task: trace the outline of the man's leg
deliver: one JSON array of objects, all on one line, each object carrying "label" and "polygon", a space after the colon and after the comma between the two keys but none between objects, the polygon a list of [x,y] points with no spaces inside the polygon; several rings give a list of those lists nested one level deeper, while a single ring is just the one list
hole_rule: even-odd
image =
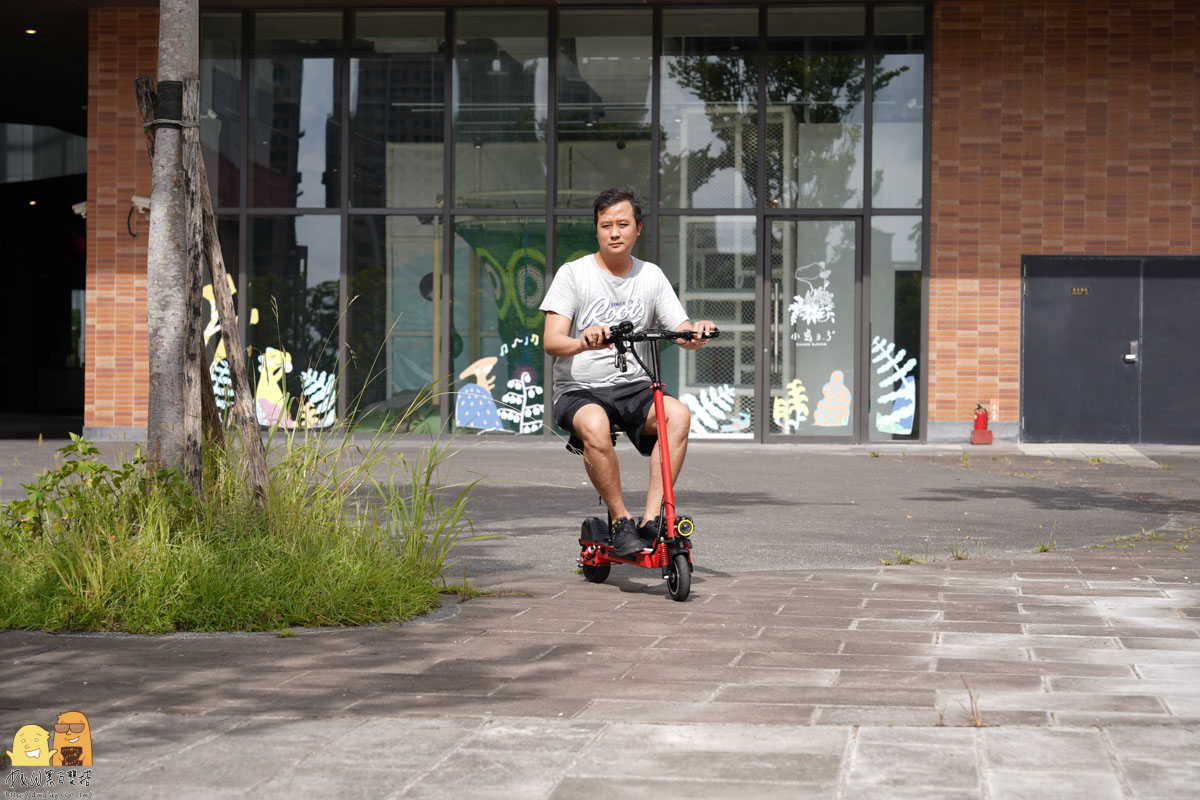
[{"label": "man's leg", "polygon": [[[690,412],[684,404],[670,396],[663,396],[666,421],[666,439],[669,450],[672,487],[677,479],[683,464],[686,453],[690,423]],[[663,436],[659,430],[652,406],[643,429],[645,433],[658,436],[660,442],[656,443],[650,458],[650,477],[643,520],[647,522],[659,514],[663,497],[663,490],[660,447]]]},{"label": "man's leg", "polygon": [[630,515],[623,501],[618,461],[611,437],[611,423],[603,407],[593,402],[580,407],[575,413],[570,425],[574,432],[584,444],[584,460],[586,472],[607,507],[609,514],[614,521]]}]

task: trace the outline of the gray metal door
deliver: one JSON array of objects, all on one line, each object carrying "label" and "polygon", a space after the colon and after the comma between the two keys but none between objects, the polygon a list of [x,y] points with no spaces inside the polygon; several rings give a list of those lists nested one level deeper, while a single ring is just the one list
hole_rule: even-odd
[{"label": "gray metal door", "polygon": [[1200,444],[1200,302],[1200,258],[1149,258],[1143,260],[1142,296],[1143,344],[1141,355],[1141,441],[1148,443]]},{"label": "gray metal door", "polygon": [[1031,442],[1095,442],[1128,443],[1139,441],[1138,389],[1140,368],[1138,353],[1140,338],[1140,259],[1028,256],[1023,259],[1021,391],[1021,438]]},{"label": "gray metal door", "polygon": [[1023,441],[1200,444],[1200,419],[1196,400],[1200,393],[1200,259],[1193,257],[1121,257],[1029,256],[1023,259],[1021,434]]}]

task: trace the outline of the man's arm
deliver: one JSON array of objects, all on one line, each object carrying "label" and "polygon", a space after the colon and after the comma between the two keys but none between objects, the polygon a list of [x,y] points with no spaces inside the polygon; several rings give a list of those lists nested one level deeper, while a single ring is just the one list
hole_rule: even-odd
[{"label": "man's arm", "polygon": [[604,343],[609,334],[609,328],[605,326],[591,326],[582,331],[579,339],[569,336],[571,320],[565,316],[551,311],[546,311],[543,338],[543,348],[546,353],[555,357],[570,357],[589,350],[606,349],[612,346]]},{"label": "man's arm", "polygon": [[675,330],[680,331],[689,330],[698,335],[690,341],[677,341],[676,343],[685,349],[692,350],[697,349],[707,343],[708,339],[707,336],[712,331],[717,330],[717,326],[710,320],[700,320],[694,322],[690,321],[686,321],[680,324]]}]

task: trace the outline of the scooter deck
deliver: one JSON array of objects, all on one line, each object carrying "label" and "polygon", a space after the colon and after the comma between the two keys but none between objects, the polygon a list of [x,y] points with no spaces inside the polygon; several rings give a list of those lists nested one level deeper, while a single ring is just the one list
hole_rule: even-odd
[{"label": "scooter deck", "polygon": [[596,566],[623,564],[650,569],[660,568],[669,565],[676,552],[686,552],[690,563],[691,542],[681,536],[665,541],[659,540],[653,548],[643,550],[628,557],[617,556],[611,547],[606,521],[594,517],[590,522],[599,523],[586,526],[579,542],[582,549],[580,556],[580,563]]}]

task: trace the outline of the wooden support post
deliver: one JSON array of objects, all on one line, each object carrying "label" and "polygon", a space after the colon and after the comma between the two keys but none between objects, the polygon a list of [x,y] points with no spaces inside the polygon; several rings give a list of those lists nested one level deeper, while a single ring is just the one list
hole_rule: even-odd
[{"label": "wooden support post", "polygon": [[197,178],[202,172],[197,166],[201,160],[198,123],[199,113],[199,95],[198,78],[195,74],[183,77],[181,159],[184,181],[184,232],[186,243],[184,362],[183,412],[184,446],[183,462],[185,475],[198,496],[203,496],[201,449],[201,374],[206,372],[201,324],[201,300],[203,235],[202,212],[198,196]]}]

